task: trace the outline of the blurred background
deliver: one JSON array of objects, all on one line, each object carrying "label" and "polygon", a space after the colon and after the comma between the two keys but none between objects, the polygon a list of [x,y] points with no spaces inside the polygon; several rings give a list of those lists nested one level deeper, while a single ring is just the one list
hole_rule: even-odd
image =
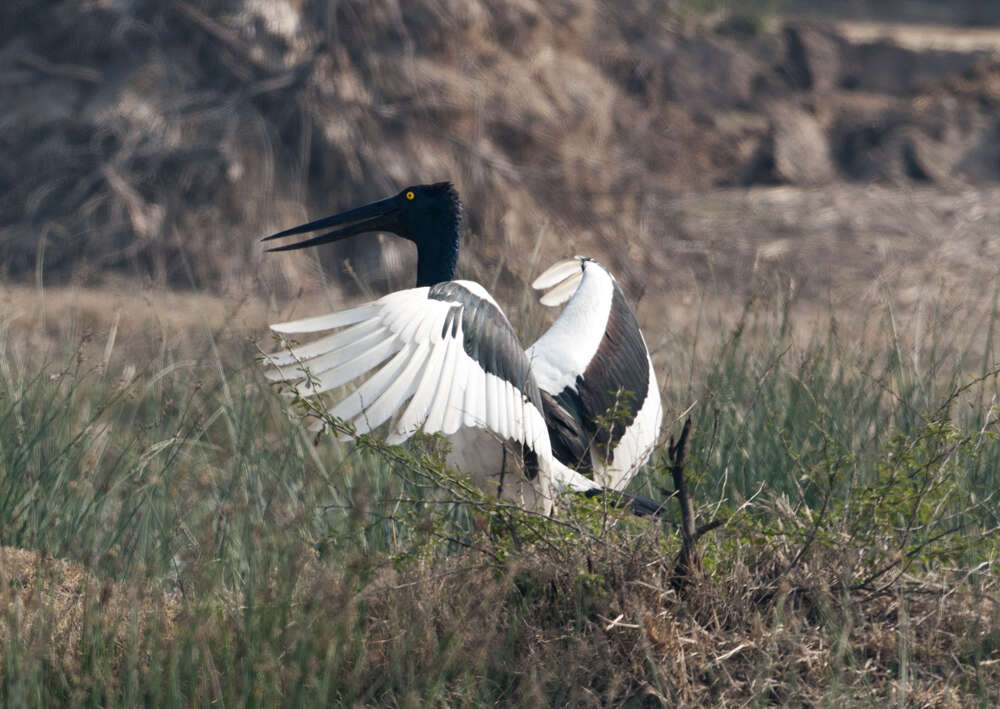
[{"label": "blurred background", "polygon": [[317,298],[334,303],[413,284],[411,245],[382,236],[294,255],[263,255],[257,239],[267,233],[384,196],[412,183],[453,180],[465,200],[467,223],[459,275],[484,281],[509,308],[524,302],[526,283],[551,262],[578,252],[600,258],[620,277],[649,331],[667,331],[699,308],[726,314],[750,298],[776,298],[795,310],[856,314],[889,296],[903,317],[936,297],[989,304],[1000,246],[1000,4],[986,0],[653,0],[624,4],[589,0],[363,0],[159,0],[7,1],[0,8],[0,283],[5,323],[76,320],[96,327],[112,317],[125,323],[121,336],[155,322],[160,329],[236,317],[258,331],[275,313],[305,312]]},{"label": "blurred background", "polygon": [[[500,705],[514,697],[532,705],[1000,706],[998,355],[1000,326],[1000,0],[0,0],[0,700],[13,705]],[[412,463],[428,461],[426,441],[394,453],[312,436],[264,377],[255,356],[270,345],[266,323],[313,315],[415,283],[413,245],[382,235],[292,254],[263,254],[260,237],[423,183],[451,179],[465,200],[466,232],[457,272],[490,288],[527,344],[551,320],[527,285],[549,264],[578,253],[604,261],[636,307],[664,394],[663,444],[630,489],[659,500],[673,488],[665,444],[689,411],[694,421],[685,468],[702,528],[706,575],[687,595],[676,582],[672,520],[639,528],[587,515],[578,537],[561,522],[538,540],[477,505],[447,504]]]}]

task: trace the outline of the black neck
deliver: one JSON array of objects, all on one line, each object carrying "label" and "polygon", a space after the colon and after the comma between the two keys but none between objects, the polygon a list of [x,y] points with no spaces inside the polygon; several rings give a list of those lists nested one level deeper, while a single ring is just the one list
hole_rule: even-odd
[{"label": "black neck", "polygon": [[418,242],[417,287],[430,286],[443,282],[453,280],[456,268],[459,248],[457,232],[453,238],[439,239]]},{"label": "black neck", "polygon": [[461,205],[456,195],[448,210],[437,215],[435,219],[429,220],[419,232],[410,237],[416,244],[418,253],[417,276],[417,287],[432,286],[436,284],[453,280],[457,264],[462,223]]}]

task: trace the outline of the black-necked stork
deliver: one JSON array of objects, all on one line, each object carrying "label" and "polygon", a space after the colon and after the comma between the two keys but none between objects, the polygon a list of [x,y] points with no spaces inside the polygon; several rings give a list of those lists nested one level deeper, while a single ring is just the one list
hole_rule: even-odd
[{"label": "black-necked stork", "polygon": [[[535,281],[534,288],[549,289],[542,304],[556,305],[569,301],[554,325],[526,352],[499,306],[481,284],[453,279],[459,251],[462,208],[456,189],[448,182],[408,187],[393,197],[274,234],[264,240],[329,229],[320,236],[269,250],[284,251],[333,242],[366,232],[389,232],[416,243],[418,257],[416,286],[347,310],[270,326],[280,334],[298,334],[337,330],[333,334],[269,357],[271,379],[295,383],[298,394],[312,397],[378,370],[328,413],[351,423],[363,434],[391,420],[388,442],[398,444],[418,430],[446,435],[452,444],[447,462],[469,475],[480,488],[547,515],[555,493],[568,490],[597,495],[605,489],[621,490],[650,455],[663,418],[659,391],[647,348],[633,314],[614,278],[595,260],[580,257],[556,264]],[[660,510],[650,499],[625,496],[632,509],[642,514]]]}]

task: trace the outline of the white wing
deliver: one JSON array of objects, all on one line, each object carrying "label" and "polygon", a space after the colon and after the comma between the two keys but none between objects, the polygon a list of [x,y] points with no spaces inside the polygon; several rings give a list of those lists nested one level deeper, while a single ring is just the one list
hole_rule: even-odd
[{"label": "white wing", "polygon": [[[648,457],[658,437],[662,415],[659,392],[649,353],[630,306],[611,274],[599,262],[579,256],[550,266],[532,285],[535,289],[547,291],[540,301],[546,305],[567,304],[555,322],[527,352],[545,403],[553,455],[561,462],[593,475],[597,482],[615,489],[623,489]],[[609,428],[599,422],[612,410],[625,419]]]},{"label": "white wing", "polygon": [[359,379],[360,385],[330,410],[330,415],[351,422],[360,434],[368,432],[393,418],[387,442],[400,443],[418,430],[449,435],[464,427],[489,429],[500,438],[527,444],[541,459],[552,456],[538,392],[525,356],[510,325],[480,285],[460,280],[435,286],[403,290],[349,310],[272,326],[273,330],[286,334],[337,331],[318,340],[270,355],[269,379],[290,381],[301,396],[314,396]]},{"label": "white wing", "polygon": [[583,277],[583,270],[580,265],[583,257],[577,256],[576,257],[559,262],[551,266],[532,282],[532,287],[536,290],[549,290],[540,299],[541,304],[550,307],[562,304],[574,294]]}]

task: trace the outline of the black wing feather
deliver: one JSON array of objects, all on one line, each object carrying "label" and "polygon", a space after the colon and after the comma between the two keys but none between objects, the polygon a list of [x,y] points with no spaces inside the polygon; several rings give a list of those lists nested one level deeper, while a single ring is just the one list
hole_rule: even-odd
[{"label": "black wing feather", "polygon": [[567,387],[558,398],[543,390],[541,396],[545,418],[553,454],[557,460],[583,474],[592,473],[591,459],[589,454],[590,436],[581,414],[577,393]]},{"label": "black wing feather", "polygon": [[428,298],[449,302],[458,302],[462,304],[461,314],[464,336],[463,345],[468,356],[478,363],[484,371],[511,383],[538,411],[543,412],[540,391],[531,372],[530,363],[511,325],[503,313],[491,302],[479,297],[457,282],[450,281],[433,285],[429,291]]}]

